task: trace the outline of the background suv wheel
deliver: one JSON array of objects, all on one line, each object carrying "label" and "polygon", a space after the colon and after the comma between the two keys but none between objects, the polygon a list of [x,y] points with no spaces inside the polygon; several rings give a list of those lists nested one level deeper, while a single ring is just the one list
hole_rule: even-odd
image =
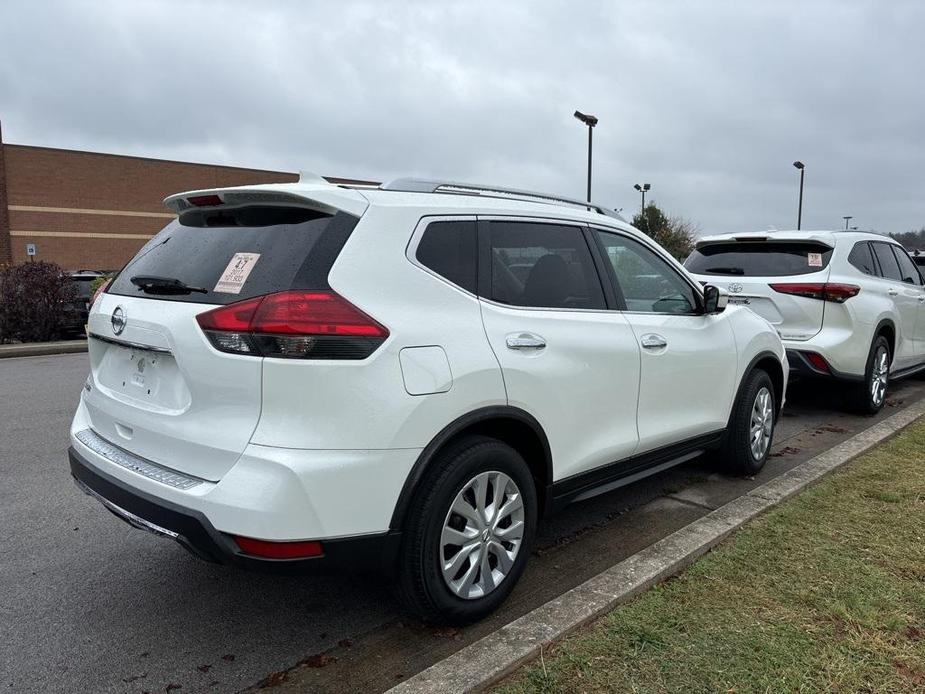
[{"label": "background suv wheel", "polygon": [[853,409],[863,414],[875,414],[881,410],[885,403],[887,389],[889,384],[891,355],[888,341],[884,336],[878,335],[872,343],[866,365],[864,382],[853,386],[853,395],[852,399]]},{"label": "background suv wheel", "polygon": [[406,524],[399,566],[399,594],[407,608],[429,621],[464,624],[480,619],[494,610],[512,590],[524,568],[532,548],[537,514],[535,485],[528,467],[518,452],[499,440],[473,435],[451,445],[435,459],[419,490],[417,499]]}]

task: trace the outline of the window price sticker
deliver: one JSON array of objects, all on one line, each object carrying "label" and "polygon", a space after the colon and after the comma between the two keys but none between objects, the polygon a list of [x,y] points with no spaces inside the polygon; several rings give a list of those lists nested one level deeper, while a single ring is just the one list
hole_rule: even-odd
[{"label": "window price sticker", "polygon": [[808,253],[808,267],[822,267],[823,263],[821,253]]},{"label": "window price sticker", "polygon": [[235,253],[216,284],[214,290],[216,292],[234,294],[239,294],[248,277],[260,256],[260,253]]}]

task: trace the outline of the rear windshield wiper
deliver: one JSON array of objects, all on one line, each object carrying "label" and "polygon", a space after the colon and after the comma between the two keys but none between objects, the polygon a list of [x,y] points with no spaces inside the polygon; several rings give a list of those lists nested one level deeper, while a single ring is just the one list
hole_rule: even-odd
[{"label": "rear windshield wiper", "polygon": [[147,294],[174,295],[196,293],[208,293],[207,289],[200,287],[196,287],[187,285],[179,279],[166,277],[139,275],[130,278],[131,283],[137,286]]},{"label": "rear windshield wiper", "polygon": [[709,267],[711,268],[706,268],[705,272],[719,274],[740,275],[744,275],[745,273],[744,269],[739,267]]}]

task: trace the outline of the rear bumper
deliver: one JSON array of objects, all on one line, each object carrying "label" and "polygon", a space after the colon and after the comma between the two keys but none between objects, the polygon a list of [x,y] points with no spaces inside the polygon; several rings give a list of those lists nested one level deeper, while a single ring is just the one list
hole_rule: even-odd
[{"label": "rear bumper", "polygon": [[396,531],[322,541],[322,556],[303,559],[267,559],[250,556],[240,550],[230,535],[217,530],[203,513],[150,494],[129,485],[96,466],[71,446],[69,450],[70,470],[78,487],[99,501],[113,514],[133,526],[176,541],[196,556],[207,561],[253,569],[290,571],[303,569],[322,562],[348,565],[378,571],[390,571],[394,564],[400,542],[400,533]]},{"label": "rear bumper", "polygon": [[[864,380],[864,376],[840,371],[833,366],[824,353],[808,347],[804,349],[787,349],[786,353],[790,368],[790,380],[807,379],[826,379],[845,382],[860,382]],[[826,370],[819,369],[810,362],[807,355],[810,351],[821,355],[827,362],[828,366]]]}]

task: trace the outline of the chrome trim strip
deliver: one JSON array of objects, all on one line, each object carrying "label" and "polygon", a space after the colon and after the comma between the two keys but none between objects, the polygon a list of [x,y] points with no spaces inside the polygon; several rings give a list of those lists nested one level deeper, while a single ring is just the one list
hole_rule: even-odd
[{"label": "chrome trim strip", "polygon": [[90,331],[89,337],[103,342],[129,348],[167,354],[171,354],[171,351],[167,348],[148,345],[110,337],[106,337]]},{"label": "chrome trim strip", "polygon": [[120,517],[130,524],[137,528],[176,540],[179,536],[179,534],[148,521],[113,503],[92,489],[83,482],[75,477],[75,482],[82,491],[98,501],[114,514]]},{"label": "chrome trim strip", "polygon": [[109,461],[126,469],[163,484],[185,491],[201,484],[204,480],[183,474],[132,454],[110,443],[88,428],[75,433],[75,438],[91,450]]}]

